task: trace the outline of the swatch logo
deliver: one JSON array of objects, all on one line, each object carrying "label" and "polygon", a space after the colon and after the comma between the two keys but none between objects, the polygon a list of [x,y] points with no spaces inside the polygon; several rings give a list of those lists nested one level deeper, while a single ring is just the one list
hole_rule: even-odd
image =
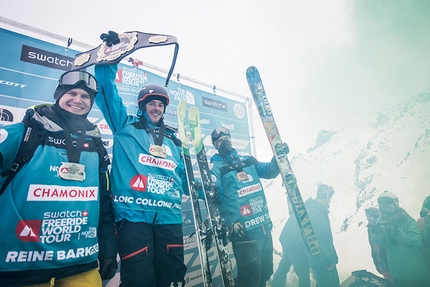
[{"label": "swatch logo", "polygon": [[22,45],[21,55],[20,59],[21,61],[43,66],[56,69],[68,71],[73,67],[74,58],[69,57],[33,47]]},{"label": "swatch logo", "polygon": [[227,104],[223,102],[219,101],[204,97],[202,97],[202,101],[203,106],[204,106],[218,110],[228,112]]}]

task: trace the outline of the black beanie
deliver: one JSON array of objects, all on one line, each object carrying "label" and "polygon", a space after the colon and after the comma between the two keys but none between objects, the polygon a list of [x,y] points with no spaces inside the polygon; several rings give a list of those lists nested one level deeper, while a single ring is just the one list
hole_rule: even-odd
[{"label": "black beanie", "polygon": [[87,87],[83,82],[79,82],[77,85],[71,86],[58,86],[55,91],[54,94],[54,98],[56,102],[66,93],[70,90],[74,89],[75,88],[80,88],[86,91],[89,95],[91,99],[91,108],[94,103],[94,99],[96,94]]},{"label": "black beanie", "polygon": [[333,187],[329,186],[325,184],[321,184],[318,186],[317,193],[317,198],[322,199],[327,199],[332,197],[334,193],[334,191]]}]

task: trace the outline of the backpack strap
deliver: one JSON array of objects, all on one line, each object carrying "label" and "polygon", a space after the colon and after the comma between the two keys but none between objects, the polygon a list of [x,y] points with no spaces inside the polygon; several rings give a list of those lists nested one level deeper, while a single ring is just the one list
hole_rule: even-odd
[{"label": "backpack strap", "polygon": [[107,171],[109,166],[111,162],[103,141],[100,137],[92,137],[94,143],[96,147],[99,158],[99,171]]},{"label": "backpack strap", "polygon": [[21,122],[24,124],[25,129],[21,143],[18,152],[12,165],[10,170],[0,173],[2,177],[8,176],[7,177],[0,189],[0,196],[3,194],[9,184],[12,180],[25,164],[29,162],[33,156],[38,146],[44,141],[45,135],[43,131],[35,125],[29,120],[26,119]]}]

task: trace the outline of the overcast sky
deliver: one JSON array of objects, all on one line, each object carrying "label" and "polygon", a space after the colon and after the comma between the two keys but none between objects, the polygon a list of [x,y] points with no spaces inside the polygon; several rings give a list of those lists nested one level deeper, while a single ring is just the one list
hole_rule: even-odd
[{"label": "overcast sky", "polygon": [[[99,35],[108,30],[120,32],[137,30],[144,32],[174,35],[179,39],[180,49],[175,72],[183,75],[247,97],[251,97],[245,76],[246,67],[253,65],[258,67],[283,140],[289,143],[293,154],[303,153],[314,144],[319,129],[340,130],[347,127],[350,122],[370,113],[377,113],[408,100],[421,91],[430,87],[430,1],[424,0],[401,1],[379,0],[346,1],[342,0],[309,1],[289,0],[265,0],[209,1],[199,0],[137,1],[123,0],[119,1],[79,0],[70,1],[48,0],[0,1],[0,16],[96,46],[100,44]],[[144,49],[138,51],[138,58],[150,64],[168,69],[172,57],[173,45],[162,48]],[[252,122],[257,136],[258,158],[262,160],[270,160],[270,154],[261,123],[258,118]],[[254,104],[252,113],[257,117],[257,111]]]}]

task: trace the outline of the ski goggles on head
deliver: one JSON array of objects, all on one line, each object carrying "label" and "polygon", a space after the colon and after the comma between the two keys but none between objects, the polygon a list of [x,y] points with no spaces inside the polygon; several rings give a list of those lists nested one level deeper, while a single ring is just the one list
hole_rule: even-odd
[{"label": "ski goggles on head", "polygon": [[223,127],[218,127],[220,128],[216,128],[212,133],[212,141],[214,142],[219,139],[219,138],[223,136],[227,136],[231,137],[230,133],[228,129]]},{"label": "ski goggles on head", "polygon": [[79,84],[81,82],[83,82],[87,88],[91,90],[92,92],[97,93],[98,89],[97,88],[97,82],[94,76],[93,76],[87,72],[81,71],[70,71],[72,72],[67,72],[62,75],[59,79],[58,84],[58,86],[75,86]]}]

